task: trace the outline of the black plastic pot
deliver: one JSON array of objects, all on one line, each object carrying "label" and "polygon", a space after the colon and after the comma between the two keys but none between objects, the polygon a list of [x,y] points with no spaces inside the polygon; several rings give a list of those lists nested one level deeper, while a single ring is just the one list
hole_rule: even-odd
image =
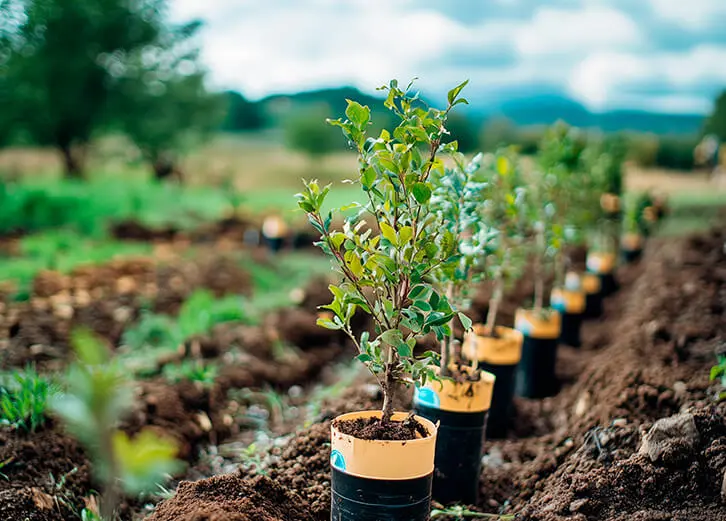
[{"label": "black plastic pot", "polygon": [[617,291],[618,287],[618,284],[616,279],[614,273],[610,273],[602,274],[597,274],[600,279],[601,283],[601,296],[605,297],[610,295]]},{"label": "black plastic pot", "polygon": [[479,366],[480,368],[495,375],[496,379],[492,396],[492,401],[486,425],[486,438],[491,439],[500,439],[506,437],[509,427],[512,414],[512,403],[515,392],[516,376],[516,372],[517,364],[509,365],[495,365],[480,361]]},{"label": "black plastic pot", "polygon": [[622,257],[625,262],[630,263],[637,261],[641,257],[642,253],[642,247],[637,249],[621,249],[621,253]]},{"label": "black plastic pot", "polygon": [[601,291],[586,294],[586,309],[584,314],[585,318],[597,318],[602,314],[603,310],[602,300],[603,300]]},{"label": "black plastic pot", "polygon": [[562,320],[560,338],[559,337],[560,343],[573,347],[581,347],[581,337],[580,335],[583,318],[583,313],[574,314],[576,313],[562,313]]},{"label": "black plastic pot", "polygon": [[272,238],[265,237],[265,242],[272,253],[276,253],[280,251],[284,245],[284,238],[280,237],[276,237]]},{"label": "black plastic pot", "polygon": [[426,521],[430,518],[431,500],[432,474],[419,478],[399,480],[384,480],[356,477],[331,467],[332,502],[331,507],[331,521]]},{"label": "black plastic pot", "polygon": [[436,445],[435,466],[432,493],[433,499],[442,504],[457,503],[471,504],[476,503],[478,497],[479,479],[483,451],[484,435],[488,411],[476,412],[462,412],[446,411],[416,403],[415,413],[426,418],[438,425]]},{"label": "black plastic pot", "polygon": [[517,395],[528,398],[542,398],[556,394],[559,386],[555,372],[555,367],[557,355],[558,339],[543,339],[531,337],[525,334],[523,345],[522,358],[518,366],[516,381],[516,391]]}]

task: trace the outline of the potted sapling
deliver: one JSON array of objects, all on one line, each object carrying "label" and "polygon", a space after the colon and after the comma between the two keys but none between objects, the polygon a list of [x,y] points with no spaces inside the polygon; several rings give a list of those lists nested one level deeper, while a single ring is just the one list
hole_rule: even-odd
[{"label": "potted sapling", "polygon": [[615,273],[618,255],[617,251],[620,242],[622,213],[619,194],[617,194],[617,209],[608,203],[608,195],[612,195],[615,190],[622,190],[622,164],[625,157],[619,140],[605,142],[600,146],[593,146],[593,152],[585,161],[586,167],[590,175],[598,180],[596,189],[601,195],[601,213],[586,260],[587,271],[597,276],[600,281],[600,294],[604,297],[614,292],[617,288]]},{"label": "potted sapling", "polygon": [[[454,166],[432,174],[432,194],[428,209],[437,217],[430,224],[432,234],[444,233],[445,244],[455,244],[451,262],[444,262],[431,272],[431,279],[435,292],[430,295],[445,295],[451,310],[459,312],[457,318],[452,318],[446,329],[441,331],[441,357],[437,380],[430,380],[414,390],[414,408],[417,414],[438,424],[433,489],[433,499],[443,504],[456,503],[473,504],[477,502],[485,430],[495,379],[494,375],[462,363],[458,341],[455,337],[455,320],[460,321],[465,330],[470,330],[472,321],[460,311],[466,307],[469,300],[469,292],[484,273],[478,265],[486,258],[487,248],[492,239],[491,230],[483,227],[478,212],[483,199],[485,185],[478,175],[480,155],[468,163],[461,154],[453,154]],[[428,293],[421,293],[413,303],[415,313],[431,312],[439,306],[435,296],[433,302]]]},{"label": "potted sapling", "polygon": [[[394,410],[393,397],[400,382],[420,386],[436,376],[439,355],[428,352],[416,358],[413,353],[417,338],[433,331],[441,341],[449,335],[450,321],[457,316],[445,294],[441,294],[429,281],[433,271],[456,259],[456,244],[446,229],[432,225],[438,216],[429,209],[432,192],[431,176],[445,167],[439,155],[455,148],[443,144],[447,116],[452,107],[464,101],[458,96],[465,83],[450,91],[446,110],[427,108],[408,86],[404,91],[395,80],[388,84],[385,105],[400,121],[395,129],[369,137],[370,108],[349,100],[345,119],[329,122],[340,127],[358,154],[358,177],[353,181],[361,186],[366,201],[354,216],[347,216],[341,228],[331,229],[334,213],[323,214],[322,208],[329,187],[321,188],[316,181],[306,182],[304,191],[298,195],[298,204],[321,237],[317,244],[330,256],[343,281],[330,287],[334,299],[326,308],[333,318],[322,317],[317,321],[323,327],[345,331],[359,351],[356,357],[368,367],[380,385],[384,396],[382,410],[349,412],[338,417],[331,423],[331,519],[338,521],[367,521],[405,518],[414,521],[429,519],[437,431],[434,423],[420,416]],[[371,316],[375,331],[356,334],[351,328],[351,319],[358,309]],[[351,211],[351,206],[340,209],[340,213]]]},{"label": "potted sapling", "polygon": [[532,308],[519,308],[515,315],[515,328],[524,335],[522,357],[517,369],[516,390],[518,395],[530,398],[542,398],[556,393],[558,387],[555,372],[558,341],[561,330],[561,316],[558,311],[545,304],[545,280],[552,269],[552,265],[562,245],[562,230],[555,220],[556,210],[553,202],[559,180],[557,175],[550,170],[539,169],[534,172],[532,181],[527,192],[527,207],[530,226],[528,234],[534,281],[534,299]]},{"label": "potted sapling", "polygon": [[521,332],[499,323],[499,312],[505,288],[520,276],[526,258],[523,249],[525,191],[518,156],[512,149],[504,149],[484,157],[482,168],[486,184],[484,200],[479,209],[482,229],[494,231],[483,266],[492,289],[485,324],[474,324],[473,330],[465,335],[462,354],[475,366],[493,374],[496,379],[486,430],[487,438],[501,438],[506,436],[512,409],[512,400],[514,395],[516,370],[522,354],[523,336]]},{"label": "potted sapling", "polygon": [[620,251],[622,259],[627,263],[632,263],[638,260],[642,254],[644,243],[644,237],[642,231],[644,224],[640,221],[644,220],[639,205],[639,201],[635,199],[627,205],[624,220],[624,232],[621,238]]},{"label": "potted sapling", "polygon": [[595,216],[598,201],[593,201],[593,177],[583,172],[582,163],[583,148],[574,144],[580,142],[577,130],[564,126],[556,126],[546,135],[542,146],[543,156],[540,165],[551,181],[547,200],[553,204],[552,227],[561,239],[561,245],[553,254],[554,279],[550,299],[550,306],[561,314],[561,322],[560,343],[576,347],[580,346],[580,331],[586,308],[586,294],[582,287],[580,278],[573,275],[574,262],[572,256],[578,245],[582,243],[584,231]]}]

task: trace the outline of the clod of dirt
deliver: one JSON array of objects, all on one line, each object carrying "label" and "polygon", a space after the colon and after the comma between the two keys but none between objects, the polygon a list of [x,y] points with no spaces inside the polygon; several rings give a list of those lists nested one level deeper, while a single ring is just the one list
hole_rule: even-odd
[{"label": "clod of dirt", "polygon": [[699,435],[693,415],[689,413],[684,413],[661,419],[655,422],[643,439],[639,451],[640,453],[648,456],[653,463],[660,460],[666,463],[677,463],[674,458],[679,460],[690,453],[698,442]]},{"label": "clod of dirt", "polygon": [[196,482],[181,482],[174,499],[163,503],[147,521],[312,521],[307,506],[298,496],[266,477],[259,476],[250,480],[244,480],[232,474],[219,476]]},{"label": "clod of dirt", "polygon": [[343,433],[359,439],[370,440],[390,440],[403,441],[416,439],[418,434],[425,438],[429,434],[426,428],[414,418],[409,418],[400,422],[396,421],[383,424],[379,418],[372,417],[370,418],[360,418],[353,420],[337,420],[332,424]]}]

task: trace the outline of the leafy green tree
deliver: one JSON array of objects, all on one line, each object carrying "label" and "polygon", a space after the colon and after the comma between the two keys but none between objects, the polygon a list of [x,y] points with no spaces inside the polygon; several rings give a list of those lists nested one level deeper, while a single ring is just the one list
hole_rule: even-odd
[{"label": "leafy green tree", "polygon": [[202,24],[196,21],[177,27],[161,26],[154,42],[128,55],[123,63],[123,72],[115,79],[116,87],[111,99],[112,112],[111,119],[139,148],[145,160],[149,162],[157,179],[163,179],[175,175],[182,178],[177,163],[179,154],[208,137],[218,128],[224,114],[224,100],[221,95],[209,93],[205,86],[205,70],[198,61],[199,51],[193,40]]},{"label": "leafy green tree", "polygon": [[704,133],[716,135],[721,143],[726,142],[726,90],[723,90],[714,103],[714,107],[713,111],[706,121],[704,127]]},{"label": "leafy green tree", "polygon": [[77,177],[82,175],[86,147],[94,133],[107,123],[107,107],[118,77],[123,74],[123,57],[154,42],[158,34],[164,0],[6,0],[0,18],[0,65],[3,75],[0,92],[3,96],[0,111],[0,128],[11,129],[38,144],[57,147],[62,156],[67,175]]},{"label": "leafy green tree", "polygon": [[318,157],[342,148],[339,135],[333,128],[324,123],[328,115],[328,111],[323,105],[299,111],[301,112],[291,116],[287,121],[284,128],[286,141],[289,147],[314,157]]},{"label": "leafy green tree", "polygon": [[447,119],[447,128],[449,135],[445,142],[457,141],[459,152],[467,154],[476,151],[479,146],[478,129],[474,122],[466,116],[458,112],[452,112]]},{"label": "leafy green tree", "polygon": [[[447,109],[440,110],[422,106],[417,95],[409,94],[411,85],[403,91],[394,79],[385,89],[389,92],[385,104],[401,121],[391,133],[383,129],[377,137],[368,135],[371,112],[369,108],[351,101],[346,112],[347,119],[332,121],[332,125],[339,126],[358,152],[359,182],[367,198],[366,206],[355,204],[341,210],[360,209],[359,215],[347,219],[342,229],[331,228],[333,213],[323,213],[322,209],[329,187],[321,188],[315,181],[306,183],[304,192],[298,195],[298,204],[321,236],[320,247],[334,259],[334,265],[343,277],[343,283],[329,286],[335,298],[326,308],[333,313],[332,319],[322,318],[317,322],[325,328],[344,331],[358,348],[358,357],[378,379],[384,394],[382,423],[390,423],[393,412],[393,396],[397,382],[404,381],[421,384],[435,375],[436,353],[427,353],[417,359],[413,354],[417,336],[433,331],[440,341],[450,335],[450,323],[458,314],[445,296],[428,280],[433,271],[458,262],[457,245],[454,235],[444,225],[438,213],[431,210],[431,200],[434,187],[431,180],[434,171],[444,172],[444,164],[438,154],[456,151],[455,144],[442,145],[447,117],[452,107],[464,101],[458,97],[466,82],[449,91]],[[357,309],[371,315],[375,325],[375,333],[364,332],[358,337],[351,329],[351,320]],[[467,319],[459,315],[465,327],[470,326]]]},{"label": "leafy green tree", "polygon": [[261,110],[259,104],[248,100],[241,94],[235,91],[229,91],[225,93],[227,105],[225,118],[221,127],[222,131],[233,132],[258,130],[264,126],[265,121]]}]

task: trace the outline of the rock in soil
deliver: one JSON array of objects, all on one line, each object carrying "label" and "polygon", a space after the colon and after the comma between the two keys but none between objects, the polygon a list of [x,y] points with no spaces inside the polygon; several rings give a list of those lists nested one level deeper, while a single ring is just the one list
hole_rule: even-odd
[{"label": "rock in soil", "polygon": [[649,457],[652,462],[661,460],[665,463],[675,463],[674,459],[687,454],[693,449],[698,440],[698,432],[693,415],[689,413],[683,413],[678,415],[658,420],[643,438],[639,452]]}]

